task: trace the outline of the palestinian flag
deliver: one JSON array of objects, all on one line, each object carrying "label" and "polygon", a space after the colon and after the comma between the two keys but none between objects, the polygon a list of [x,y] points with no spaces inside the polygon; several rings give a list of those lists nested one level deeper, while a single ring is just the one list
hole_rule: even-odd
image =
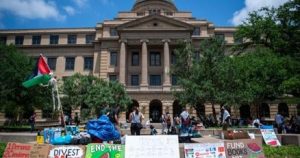
[{"label": "palestinian flag", "polygon": [[23,82],[22,85],[27,88],[29,88],[37,85],[44,84],[48,84],[48,83],[51,78],[50,73],[50,69],[48,65],[45,61],[44,57],[41,54],[36,64],[36,66],[33,72],[30,77],[28,77],[27,81]]}]

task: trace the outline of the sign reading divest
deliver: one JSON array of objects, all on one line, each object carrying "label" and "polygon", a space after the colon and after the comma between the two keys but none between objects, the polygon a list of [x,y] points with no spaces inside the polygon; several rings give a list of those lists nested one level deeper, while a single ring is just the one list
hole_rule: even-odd
[{"label": "sign reading divest", "polygon": [[185,158],[225,158],[226,156],[225,151],[224,142],[218,142],[214,143],[210,143],[192,144],[184,144],[184,150]]},{"label": "sign reading divest", "polygon": [[263,149],[261,139],[241,139],[239,140],[225,141],[225,145],[226,157],[229,158],[265,158],[263,151]]},{"label": "sign reading divest", "polygon": [[272,146],[281,146],[281,145],[279,141],[276,136],[275,131],[274,132],[273,126],[262,126],[262,128],[260,130],[264,139],[265,143]]},{"label": "sign reading divest", "polygon": [[85,147],[83,146],[53,146],[49,153],[49,154],[48,158],[84,158],[85,151]]},{"label": "sign reading divest", "polygon": [[125,153],[125,158],[179,158],[179,149],[178,136],[171,136],[164,135],[160,136],[126,136]]},{"label": "sign reading divest", "polygon": [[25,144],[9,142],[7,145],[5,150],[3,154],[3,158],[30,158],[30,151],[32,150],[33,144]]},{"label": "sign reading divest", "polygon": [[125,156],[125,147],[124,145],[108,144],[88,144],[87,147],[86,154],[85,158],[124,158]]}]

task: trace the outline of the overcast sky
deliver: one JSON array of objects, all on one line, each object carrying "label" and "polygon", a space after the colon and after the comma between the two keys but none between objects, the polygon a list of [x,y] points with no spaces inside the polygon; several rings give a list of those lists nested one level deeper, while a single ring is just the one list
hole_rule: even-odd
[{"label": "overcast sky", "polygon": [[[112,19],[117,16],[118,11],[130,11],[135,1],[136,0],[0,0],[0,28],[3,29],[50,28],[83,27],[94,27],[97,22],[101,22],[106,19]],[[179,10],[184,11],[191,11],[196,19],[205,19],[213,23],[217,26],[235,26],[241,23],[247,16],[248,12],[258,9],[265,6],[270,6],[277,7],[289,0],[173,0]]]}]

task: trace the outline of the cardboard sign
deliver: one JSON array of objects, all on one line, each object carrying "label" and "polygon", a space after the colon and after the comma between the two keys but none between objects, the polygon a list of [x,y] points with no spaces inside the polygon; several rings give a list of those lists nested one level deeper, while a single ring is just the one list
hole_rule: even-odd
[{"label": "cardboard sign", "polygon": [[30,152],[30,158],[48,158],[48,155],[51,148],[51,146],[47,144],[34,144],[34,145],[31,151]]},{"label": "cardboard sign", "polygon": [[214,143],[210,143],[192,144],[184,144],[184,152],[185,158],[224,158],[226,157],[225,150],[224,142],[218,142]]},{"label": "cardboard sign", "polygon": [[278,139],[272,126],[263,126],[260,130],[264,139],[264,140],[267,145],[276,146],[281,146],[281,145]]},{"label": "cardboard sign", "polygon": [[232,140],[225,141],[225,147],[226,157],[229,158],[265,158],[263,151],[262,143],[261,139],[242,139],[238,140]]},{"label": "cardboard sign", "polygon": [[125,149],[125,158],[179,158],[179,149],[178,136],[164,135],[160,135],[162,136],[126,136]]},{"label": "cardboard sign", "polygon": [[84,158],[85,156],[85,146],[53,146],[49,153],[49,154],[48,158]]},{"label": "cardboard sign", "polygon": [[125,147],[124,145],[110,144],[88,144],[87,147],[86,151],[86,155],[85,158],[124,158],[125,156]]},{"label": "cardboard sign", "polygon": [[5,150],[3,154],[3,158],[30,158],[30,152],[33,146],[33,144],[25,144],[9,142],[7,145]]}]

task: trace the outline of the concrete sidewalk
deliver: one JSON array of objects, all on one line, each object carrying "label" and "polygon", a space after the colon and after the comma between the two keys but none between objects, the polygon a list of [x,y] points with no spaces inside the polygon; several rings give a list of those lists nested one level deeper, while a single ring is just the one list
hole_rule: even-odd
[{"label": "concrete sidewalk", "polygon": [[0,132],[0,141],[3,142],[13,142],[26,143],[35,142],[36,140],[37,133],[35,132],[32,133],[28,132],[9,132],[11,133],[5,132]]}]

